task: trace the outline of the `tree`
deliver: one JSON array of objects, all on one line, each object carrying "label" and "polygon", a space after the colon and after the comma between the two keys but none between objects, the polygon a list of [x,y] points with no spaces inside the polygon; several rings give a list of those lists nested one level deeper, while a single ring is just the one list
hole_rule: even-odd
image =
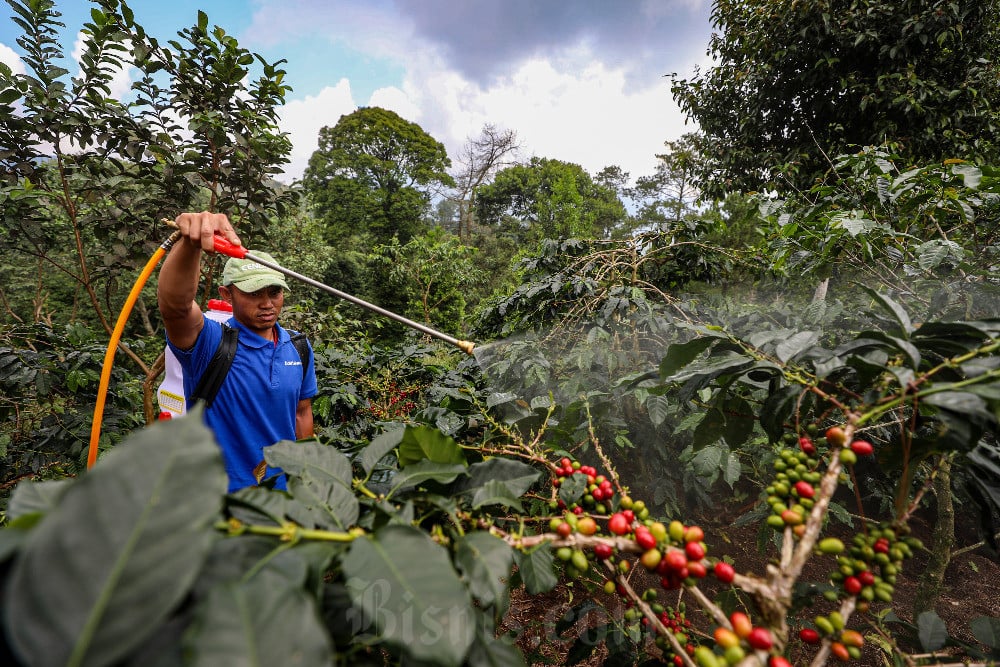
[{"label": "tree", "polygon": [[997,107],[1000,97],[997,60],[1000,50],[996,29],[1000,5],[996,0],[944,2],[921,0],[876,0],[801,2],[797,0],[716,0],[712,16],[715,29],[708,51],[717,64],[689,79],[675,78],[671,89],[678,104],[698,125],[705,141],[698,185],[714,199],[732,190],[805,189],[831,169],[827,156],[851,151],[853,147],[899,141],[908,161],[932,162],[951,157],[992,160],[999,154],[994,137],[998,128]]},{"label": "tree", "polygon": [[475,198],[477,189],[484,185],[497,171],[511,165],[511,160],[519,150],[516,134],[511,130],[502,131],[492,124],[486,124],[479,136],[468,140],[459,159],[460,169],[454,176],[456,186],[455,191],[450,200],[458,206],[458,237],[467,243],[470,241],[474,222]]},{"label": "tree", "polygon": [[[91,309],[89,320],[110,333],[109,313],[114,312],[122,291],[117,281],[124,267],[139,269],[161,240],[156,231],[159,219],[197,204],[232,215],[249,239],[266,224],[268,214],[283,211],[290,195],[275,188],[270,178],[287,159],[291,142],[277,130],[276,108],[284,101],[283,70],[261,60],[263,75],[247,86],[249,67],[257,58],[219,28],[209,29],[207,15],[200,11],[197,25],[181,31],[168,52],[146,33],[125,3],[106,0],[85,25],[80,75],[67,81],[69,73],[57,63],[64,55],[56,38],[59,15],[53,4],[12,2],[28,75],[17,75],[0,65],[0,125],[10,129],[0,167],[4,176],[2,206],[5,251],[51,270],[42,273],[47,291],[59,277],[78,285]],[[142,74],[133,87],[136,99],[126,104],[110,97],[110,78],[125,66],[126,53]]]},{"label": "tree", "polygon": [[434,328],[457,335],[464,335],[468,291],[482,281],[483,275],[476,263],[476,248],[462,244],[458,238],[440,227],[436,227],[402,245],[396,237],[388,243],[375,248],[370,258],[374,270],[378,272],[380,279],[375,282],[383,296],[380,302],[392,300],[405,307],[401,311],[412,318]]},{"label": "tree", "polygon": [[482,223],[499,227],[522,243],[533,243],[545,238],[552,239],[563,237],[598,238],[609,236],[627,218],[624,206],[611,187],[597,184],[585,170],[578,165],[551,159],[533,157],[527,164],[510,167],[499,172],[492,183],[479,189],[477,203],[477,215]]},{"label": "tree", "polygon": [[655,172],[652,176],[639,177],[631,193],[640,205],[637,216],[641,225],[646,226],[656,224],[664,227],[679,224],[686,217],[695,211],[695,204],[700,194],[694,185],[695,172],[699,163],[704,159],[697,145],[698,134],[686,134],[676,141],[665,142],[667,153],[657,154],[658,161]]},{"label": "tree", "polygon": [[433,190],[454,184],[446,170],[451,164],[444,146],[428,134],[417,124],[407,121],[394,112],[371,106],[341,117],[335,126],[321,128],[318,149],[311,157],[302,183],[315,204],[317,214],[327,226],[329,243],[340,246],[349,241],[356,249],[367,249],[396,237],[404,244],[424,229],[424,218]]}]

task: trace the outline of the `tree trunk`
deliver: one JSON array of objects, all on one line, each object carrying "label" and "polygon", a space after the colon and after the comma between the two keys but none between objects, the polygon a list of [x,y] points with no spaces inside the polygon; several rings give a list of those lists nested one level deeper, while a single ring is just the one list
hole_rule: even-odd
[{"label": "tree trunk", "polygon": [[951,492],[951,457],[944,457],[938,470],[933,485],[937,507],[937,520],[933,530],[930,559],[918,582],[918,588],[913,611],[913,618],[916,619],[921,612],[933,610],[942,590],[944,578],[949,563],[954,541],[955,514]]}]

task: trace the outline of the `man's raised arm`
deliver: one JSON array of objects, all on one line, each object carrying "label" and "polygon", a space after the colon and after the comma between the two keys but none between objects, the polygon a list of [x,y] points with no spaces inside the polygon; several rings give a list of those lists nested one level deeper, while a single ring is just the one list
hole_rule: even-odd
[{"label": "man's raised arm", "polygon": [[212,251],[214,247],[214,237],[217,233],[236,246],[242,244],[225,214],[199,213],[184,213],[178,216],[175,221],[182,235],[167,256],[159,273],[157,290],[158,304],[169,339],[173,344],[182,349],[187,349],[193,346],[203,326],[203,316],[196,301],[200,272],[202,250]]}]

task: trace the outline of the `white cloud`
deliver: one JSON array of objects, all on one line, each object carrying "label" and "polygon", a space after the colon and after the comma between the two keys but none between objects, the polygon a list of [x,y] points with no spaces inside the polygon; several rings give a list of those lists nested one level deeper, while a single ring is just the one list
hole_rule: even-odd
[{"label": "white cloud", "polygon": [[393,111],[406,120],[420,124],[423,116],[422,110],[407,93],[395,86],[376,89],[369,100],[369,106],[384,108]]},{"label": "white cloud", "polygon": [[280,110],[280,126],[282,130],[288,132],[293,145],[289,164],[285,166],[286,179],[290,181],[301,177],[313,152],[318,148],[318,135],[322,127],[335,125],[341,116],[352,112],[358,107],[353,99],[350,84],[346,79],[341,79],[335,86],[323,88],[317,95],[287,102]]},{"label": "white cloud", "polygon": [[[458,71],[439,46],[419,38],[404,20],[384,7],[365,6],[348,11],[337,1],[338,12],[316,0],[286,0],[279,6],[275,0],[262,0],[250,32],[260,37],[266,32],[276,41],[299,30],[310,36],[323,32],[327,40],[345,42],[365,53],[398,63],[405,71],[402,83],[377,89],[365,104],[390,109],[420,126],[445,145],[452,158],[459,155],[468,138],[477,136],[486,123],[516,132],[524,154],[578,163],[591,173],[615,164],[635,177],[652,174],[664,143],[694,129],[684,118],[671,96],[669,78],[659,77],[642,85],[627,71],[627,63],[611,65],[584,42],[566,43],[542,57],[509,63],[510,70],[486,83],[477,83]],[[345,91],[335,114],[320,122],[312,116],[330,105],[320,101],[332,91],[327,88],[317,96],[289,102],[282,114],[283,128],[291,132],[295,149],[285,174],[298,179],[316,145],[316,135],[322,125],[335,123],[340,114],[352,112],[357,106],[351,97],[349,83],[342,79],[335,89]],[[690,72],[691,67],[678,67],[676,61],[689,59],[688,66],[699,60],[695,54],[674,53],[664,71]],[[647,0],[640,5],[643,12],[657,15],[668,13],[658,3]],[[684,6],[699,7],[707,0],[678,0]],[[290,6],[302,11],[286,11]]]},{"label": "white cloud", "polygon": [[516,132],[525,154],[577,163],[593,174],[607,166],[617,165],[635,177],[652,173],[656,163],[655,153],[662,152],[664,141],[675,139],[692,128],[684,126],[684,118],[672,100],[667,79],[644,89],[628,87],[623,69],[611,69],[596,61],[584,62],[585,54],[577,52],[558,62],[541,59],[526,62],[504,79],[485,89],[471,83],[454,73],[437,69],[432,62],[418,63],[409,73],[404,88],[411,105],[420,109],[419,119],[411,118],[446,145],[450,155],[457,155],[468,138],[478,135],[484,124],[491,123]]},{"label": "white cloud", "polygon": [[13,49],[2,43],[0,43],[0,61],[10,67],[14,74],[25,74],[25,68],[22,60]]},{"label": "white cloud", "polygon": [[[606,166],[617,165],[634,177],[651,174],[664,143],[694,128],[684,125],[684,118],[671,98],[667,79],[643,90],[627,87],[625,73],[620,69],[610,69],[595,61],[582,66],[576,56],[557,63],[539,58],[525,63],[508,77],[485,89],[444,68],[430,56],[413,60],[402,88],[388,87],[376,90],[366,104],[386,108],[415,123],[444,144],[452,157],[457,156],[468,139],[477,135],[487,122],[517,132],[524,154],[578,163],[593,175]],[[294,147],[286,172],[288,179],[299,178],[316,146],[320,127],[335,124],[341,115],[353,112],[357,107],[345,78],[333,88],[325,88],[318,96],[288,102],[281,112],[283,129],[290,132]]]}]

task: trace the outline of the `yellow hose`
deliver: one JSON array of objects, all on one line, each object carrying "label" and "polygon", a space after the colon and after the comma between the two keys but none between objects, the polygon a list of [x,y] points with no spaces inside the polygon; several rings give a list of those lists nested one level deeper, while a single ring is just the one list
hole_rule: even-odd
[{"label": "yellow hose", "polygon": [[145,266],[129,294],[121,311],[107,348],[102,369],[93,419],[87,462],[87,469],[91,468],[96,460],[106,398],[115,355],[123,330],[134,305],[147,281],[159,262],[180,236],[180,231],[175,231],[154,253]]}]

